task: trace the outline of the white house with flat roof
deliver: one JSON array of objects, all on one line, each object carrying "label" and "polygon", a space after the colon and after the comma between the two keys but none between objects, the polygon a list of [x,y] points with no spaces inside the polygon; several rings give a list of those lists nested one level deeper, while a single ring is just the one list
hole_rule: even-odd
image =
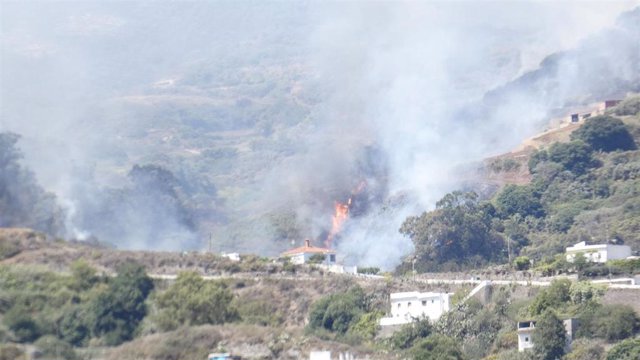
[{"label": "white house with flat roof", "polygon": [[604,263],[610,260],[624,259],[631,256],[631,248],[626,245],[603,244],[591,245],[587,245],[585,241],[576,244],[570,247],[566,248],[566,258],[568,262],[573,262],[577,253],[582,253],[585,257],[587,261],[600,263]]},{"label": "white house with flat roof", "polygon": [[[533,334],[535,330],[536,321],[527,320],[529,321],[521,321],[517,323],[518,345],[518,351],[522,352],[533,347],[534,345],[532,338]],[[577,323],[575,319],[567,319],[562,321],[565,329],[566,337],[566,343],[565,347],[567,351],[570,351],[572,339],[575,332]]]},{"label": "white house with flat roof", "polygon": [[450,294],[446,293],[424,292],[426,293],[416,292],[402,292],[400,293],[391,293],[390,296],[391,309],[390,316],[380,319],[380,325],[382,326],[406,324],[420,318],[428,318],[432,321],[436,320],[445,312],[449,310],[450,306]]}]

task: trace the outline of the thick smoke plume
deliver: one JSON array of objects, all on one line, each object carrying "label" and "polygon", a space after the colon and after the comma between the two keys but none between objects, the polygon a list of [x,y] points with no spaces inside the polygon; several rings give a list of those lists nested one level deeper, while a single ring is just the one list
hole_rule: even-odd
[{"label": "thick smoke plume", "polygon": [[355,199],[351,216],[335,243],[346,262],[392,268],[413,246],[396,231],[406,216],[431,207],[439,197],[460,185],[454,170],[486,156],[506,151],[538,130],[549,114],[566,105],[584,103],[639,90],[639,12],[633,1],[596,3],[379,2],[331,3],[299,2],[3,2],[1,14],[0,132],[11,131],[21,135],[26,165],[33,169],[42,185],[57,195],[58,203],[65,208],[67,236],[95,236],[127,248],[193,249],[205,247],[211,232],[222,249],[274,254],[307,236],[321,242],[330,230],[334,201],[344,201],[363,180],[368,188]]}]

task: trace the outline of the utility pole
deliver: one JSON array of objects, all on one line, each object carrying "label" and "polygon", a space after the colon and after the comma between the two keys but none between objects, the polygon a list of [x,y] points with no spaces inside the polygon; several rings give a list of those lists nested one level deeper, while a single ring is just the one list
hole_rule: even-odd
[{"label": "utility pole", "polygon": [[212,234],[210,231],[209,238],[209,252],[212,253]]}]

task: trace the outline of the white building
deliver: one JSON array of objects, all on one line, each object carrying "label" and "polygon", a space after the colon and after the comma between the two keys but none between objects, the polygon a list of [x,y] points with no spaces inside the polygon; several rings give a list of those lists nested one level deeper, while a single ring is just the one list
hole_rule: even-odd
[{"label": "white building", "polygon": [[535,329],[535,321],[526,321],[522,322],[518,322],[518,327],[517,331],[518,335],[518,351],[522,352],[525,350],[533,347],[532,335]]},{"label": "white building", "polygon": [[304,264],[309,262],[315,256],[323,258],[319,263],[326,265],[332,265],[336,263],[336,251],[327,248],[315,247],[310,244],[310,240],[305,240],[305,245],[301,247],[295,248],[287,251],[281,254],[282,257],[289,258],[293,264]]},{"label": "white building", "polygon": [[631,248],[626,245],[600,244],[594,245],[587,245],[585,241],[577,243],[573,246],[566,248],[566,260],[573,263],[576,254],[581,253],[585,256],[586,260],[593,262],[604,263],[610,260],[624,259],[631,256]]},{"label": "white building", "polygon": [[424,293],[416,292],[404,292],[400,293],[393,293],[390,295],[391,309],[390,317],[383,318],[379,321],[381,326],[394,325],[400,325],[409,323],[419,318],[428,318],[432,321],[436,320],[445,312],[449,310],[450,306],[450,294],[446,293],[440,293],[428,292]]},{"label": "white building", "polygon": [[236,262],[241,260],[240,255],[239,253],[221,253],[221,256],[228,259],[232,261],[236,261]]},{"label": "white building", "polygon": [[[523,321],[517,323],[518,343],[518,351],[522,352],[533,347],[534,345],[532,338],[532,336],[535,331],[535,327],[536,321]],[[567,319],[563,321],[565,329],[566,335],[566,350],[570,351],[571,344],[573,337],[575,331],[576,323],[575,319]]]}]

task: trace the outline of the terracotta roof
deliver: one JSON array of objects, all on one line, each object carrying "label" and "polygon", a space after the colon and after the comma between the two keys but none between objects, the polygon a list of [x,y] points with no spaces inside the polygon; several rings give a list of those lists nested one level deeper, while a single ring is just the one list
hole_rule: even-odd
[{"label": "terracotta roof", "polygon": [[295,248],[282,253],[282,256],[289,256],[303,253],[326,254],[336,253],[331,249],[319,247],[315,247],[311,245],[309,240],[305,240],[305,245],[301,247]]}]

